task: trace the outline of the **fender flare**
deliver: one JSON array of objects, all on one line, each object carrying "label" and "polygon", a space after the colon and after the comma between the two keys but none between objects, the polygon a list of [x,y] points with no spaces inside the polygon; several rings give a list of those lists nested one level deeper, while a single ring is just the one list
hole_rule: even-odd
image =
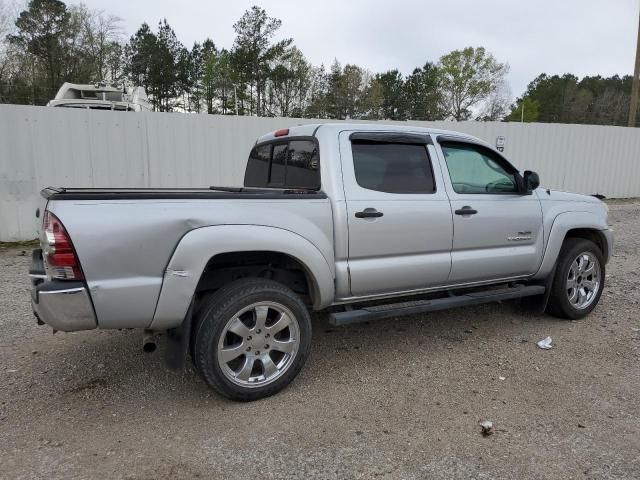
[{"label": "fender flare", "polygon": [[218,254],[248,251],[271,251],[285,254],[294,258],[304,266],[314,289],[314,309],[319,310],[333,303],[335,292],[334,274],[327,260],[316,246],[305,238],[291,231],[275,227],[255,225],[221,225],[197,228],[184,235],[178,244],[165,270],[163,281],[153,319],[149,327],[154,330],[163,330],[177,327],[185,318],[198,283],[209,260]]},{"label": "fender flare", "polygon": [[[546,278],[554,269],[560,250],[569,231],[575,229],[587,229],[600,232],[609,228],[604,219],[592,213],[583,211],[563,212],[556,216],[552,224],[541,264],[533,279],[537,279]],[[608,240],[605,234],[604,238]]]}]

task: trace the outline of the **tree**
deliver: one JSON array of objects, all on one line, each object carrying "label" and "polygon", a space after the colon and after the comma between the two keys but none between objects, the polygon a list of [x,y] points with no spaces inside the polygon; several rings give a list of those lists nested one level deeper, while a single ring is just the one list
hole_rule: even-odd
[{"label": "tree", "polygon": [[180,76],[185,70],[185,61],[188,56],[188,52],[183,45],[179,41],[173,30],[169,25],[166,19],[159,23],[155,53],[155,60],[153,63],[153,79],[157,97],[162,100],[160,111],[171,111],[173,108],[171,103],[185,87],[184,75]]},{"label": "tree", "polygon": [[5,89],[6,80],[9,76],[10,67],[12,63],[12,56],[10,53],[10,46],[7,40],[7,36],[13,32],[13,20],[10,5],[4,0],[0,0],[0,103],[5,101],[6,95],[6,87]]},{"label": "tree", "polygon": [[66,37],[69,18],[69,13],[64,3],[58,0],[30,0],[27,10],[22,11],[15,23],[18,31],[8,37],[10,43],[31,54],[44,63],[47,74],[47,85],[50,95],[54,94],[60,86],[64,62]]},{"label": "tree", "polygon": [[443,118],[443,114],[441,110],[442,98],[442,93],[440,89],[440,76],[437,67],[432,63],[428,62],[421,68],[416,68],[407,78],[405,82],[405,94],[407,101],[407,115],[409,119],[427,121],[439,120]]},{"label": "tree", "polygon": [[214,105],[216,97],[216,88],[214,70],[217,53],[215,45],[209,38],[202,43],[201,54],[203,64],[202,69],[202,76],[201,80],[202,86],[202,94],[207,113],[210,114],[214,113]]},{"label": "tree", "polygon": [[197,113],[201,111],[204,87],[202,83],[205,65],[202,46],[197,42],[195,42],[189,54],[188,63],[186,71],[190,92],[189,100],[186,106],[188,111],[193,111]]},{"label": "tree", "polygon": [[[157,41],[156,35],[152,32],[148,24],[143,23],[136,33],[130,39],[128,43],[125,47],[125,55],[126,61],[125,72],[129,81],[135,85],[143,86],[149,95],[152,95],[151,88],[152,83],[153,65]],[[156,98],[150,98],[155,110],[157,107]]]},{"label": "tree", "polygon": [[475,48],[468,47],[462,50],[455,50],[441,57],[438,66],[440,74],[440,85],[442,93],[442,109],[446,115],[458,121],[468,119],[472,113],[472,109],[485,100],[494,92],[503,81],[508,70],[508,66],[499,62],[482,47]]},{"label": "tree", "polygon": [[228,51],[224,49],[218,52],[211,40],[206,40],[203,45],[204,68],[203,75],[203,79],[204,97],[207,108],[207,113],[220,113],[224,115],[232,113],[243,114],[244,110],[237,111],[238,100],[237,93],[241,93],[240,91],[238,75],[233,60],[233,55]]},{"label": "tree", "polygon": [[505,117],[505,121],[514,122],[537,122],[539,119],[539,105],[537,101],[529,97],[526,96],[521,98],[517,99],[516,103],[512,105],[510,114]]},{"label": "tree", "polygon": [[377,75],[367,81],[364,87],[360,104],[360,116],[364,119],[377,120],[387,118],[385,115],[385,87],[378,77]]},{"label": "tree", "polygon": [[121,19],[117,16],[105,14],[103,11],[95,11],[83,18],[83,28],[87,53],[93,61],[93,75],[96,80],[106,80],[110,75],[113,81],[118,77],[118,73],[111,70],[112,66],[120,67],[113,61],[121,55],[121,47],[119,43],[122,36]]},{"label": "tree", "polygon": [[159,23],[157,36],[146,23],[132,36],[126,48],[127,65],[126,72],[129,79],[134,84],[143,86],[149,94],[154,110],[161,111],[173,111],[175,99],[185,90],[184,74],[187,52],[183,45],[179,42],[173,30],[165,19]]},{"label": "tree", "polygon": [[328,88],[326,96],[327,108],[327,117],[337,119],[354,119],[359,118],[362,110],[364,97],[364,89],[368,83],[368,79],[364,78],[369,74],[357,65],[347,64],[343,69],[340,64],[336,59],[332,65],[328,78]]},{"label": "tree", "polygon": [[477,120],[482,121],[502,121],[510,111],[511,101],[511,92],[509,87],[506,83],[502,83],[488,96]]},{"label": "tree", "polygon": [[119,19],[99,11],[88,10],[83,4],[67,7],[63,2],[55,0],[32,0],[16,19],[14,31],[9,34],[6,55],[0,55],[0,76],[10,81],[12,94],[2,94],[3,100],[24,103],[45,104],[53,97],[63,82],[82,83],[91,83],[110,78],[114,81],[122,75],[122,49],[119,43],[120,35]]},{"label": "tree", "polygon": [[312,68],[300,50],[295,47],[291,47],[271,65],[267,92],[266,113],[272,115],[285,116],[302,116],[305,106],[306,98],[312,84]]},{"label": "tree", "polygon": [[125,64],[125,52],[121,43],[117,42],[113,42],[107,46],[107,50],[106,65],[108,73],[107,79],[114,84],[122,82],[124,76]]},{"label": "tree", "polygon": [[408,105],[407,92],[405,88],[405,83],[402,74],[397,70],[391,70],[384,73],[377,74],[375,77],[375,82],[381,90],[382,102],[381,106],[382,110],[380,118],[391,120],[406,120],[408,113]]},{"label": "tree", "polygon": [[4,43],[6,36],[12,32],[13,28],[13,21],[11,5],[5,0],[0,0],[0,43]]},{"label": "tree", "polygon": [[310,74],[310,85],[308,94],[307,105],[305,111],[304,116],[310,118],[329,118],[328,106],[329,76],[326,71],[324,65],[319,66],[321,67],[312,67]]},{"label": "tree", "polygon": [[236,33],[233,50],[237,68],[243,75],[243,79],[250,87],[250,106],[249,111],[251,115],[255,114],[259,116],[263,114],[263,106],[265,86],[270,72],[270,63],[281,57],[292,43],[292,39],[286,39],[272,44],[272,38],[283,23],[279,19],[268,17],[265,10],[257,6],[254,6],[243,14],[239,21],[235,23],[233,27]]},{"label": "tree", "polygon": [[511,113],[506,117],[506,121],[520,121],[523,102],[525,107],[525,120],[528,115],[527,111],[532,107],[537,114],[531,121],[562,123],[617,125],[625,125],[631,86],[631,76],[621,77],[617,76],[606,78],[599,76],[588,76],[581,79],[572,74],[554,75],[541,74],[532,81],[523,95],[512,107]]}]

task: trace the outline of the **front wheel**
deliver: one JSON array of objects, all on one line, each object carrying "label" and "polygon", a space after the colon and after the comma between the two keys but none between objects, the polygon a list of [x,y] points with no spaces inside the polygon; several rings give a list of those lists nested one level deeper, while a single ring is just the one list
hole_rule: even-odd
[{"label": "front wheel", "polygon": [[311,341],[311,321],[306,307],[295,293],[282,284],[269,280],[256,278],[239,280],[220,289],[210,298],[197,320],[194,338],[194,359],[198,369],[208,384],[219,393],[230,399],[244,401],[256,400],[276,393],[289,384],[301,370],[309,353]]},{"label": "front wheel", "polygon": [[560,252],[548,305],[548,312],[555,316],[570,319],[579,319],[588,315],[596,306],[603,291],[605,279],[605,265],[602,253],[595,243],[589,240],[576,238],[567,238]]}]

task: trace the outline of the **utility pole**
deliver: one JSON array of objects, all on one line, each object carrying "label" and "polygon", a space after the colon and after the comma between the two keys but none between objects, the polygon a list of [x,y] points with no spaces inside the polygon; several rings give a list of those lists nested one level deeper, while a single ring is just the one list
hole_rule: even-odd
[{"label": "utility pole", "polygon": [[628,122],[628,126],[632,127],[636,126],[636,122],[639,97],[640,83],[640,12],[639,15],[639,22],[637,43],[635,65],[633,81]]}]

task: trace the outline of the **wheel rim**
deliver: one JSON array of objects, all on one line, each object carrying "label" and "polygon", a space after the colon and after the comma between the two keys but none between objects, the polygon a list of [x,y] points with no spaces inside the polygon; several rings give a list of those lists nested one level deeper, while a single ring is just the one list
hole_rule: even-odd
[{"label": "wheel rim", "polygon": [[299,348],[300,338],[298,321],[291,311],[283,305],[275,302],[259,302],[248,306],[233,315],[225,326],[219,341],[217,351],[217,359],[225,377],[235,384],[245,387],[261,387],[273,382],[282,376],[292,364]]},{"label": "wheel rim", "polygon": [[598,259],[590,252],[582,252],[572,261],[567,277],[566,288],[568,300],[573,307],[577,309],[584,309],[590,306],[594,301],[599,291],[601,283],[601,269]]}]

